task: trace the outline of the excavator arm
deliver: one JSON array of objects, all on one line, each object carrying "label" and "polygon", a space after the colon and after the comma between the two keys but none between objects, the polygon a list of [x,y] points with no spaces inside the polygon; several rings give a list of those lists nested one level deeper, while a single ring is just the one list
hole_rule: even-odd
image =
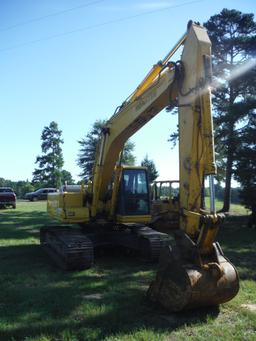
[{"label": "excavator arm", "polygon": [[166,65],[158,75],[152,83],[140,96],[133,99],[123,105],[119,110],[107,123],[103,130],[94,170],[93,183],[93,188],[92,217],[96,216],[98,212],[102,207],[102,201],[104,201],[108,186],[112,178],[113,172],[117,161],[126,141],[136,132],[170,103],[170,100],[175,100],[177,95],[175,88],[175,70],[173,65]]},{"label": "excavator arm", "polygon": [[187,37],[187,32],[182,37],[165,57],[164,59],[155,64],[133,93],[129,97],[118,109],[103,129],[99,147],[96,158],[93,177],[93,200],[91,213],[94,218],[97,214],[99,209],[103,207],[101,203],[104,198],[108,184],[111,180],[116,163],[123,148],[126,141],[143,126],[163,109],[172,102],[176,101],[177,97],[177,87],[175,82],[177,67],[174,63],[169,63],[170,59],[179,48],[185,41]]},{"label": "excavator arm", "polygon": [[[216,174],[214,154],[213,133],[211,107],[211,97],[209,83],[211,76],[211,44],[206,31],[203,27],[189,22],[188,31],[162,61],[155,65],[130,97],[109,120],[103,129],[94,169],[92,193],[93,197],[91,212],[92,217],[96,217],[103,209],[108,186],[112,179],[115,166],[126,141],[136,132],[163,109],[171,103],[176,103],[179,108],[179,114],[180,196],[180,206],[182,214],[179,226],[194,239],[199,234],[201,201],[201,191],[205,175]],[[184,44],[181,60],[177,63],[169,62],[170,58],[182,44]]]},{"label": "excavator arm", "polygon": [[[159,303],[169,310],[174,311],[206,305],[214,305],[228,301],[236,295],[239,289],[238,275],[235,268],[224,255],[219,244],[215,242],[216,236],[220,225],[223,219],[221,215],[215,213],[213,189],[214,191],[213,177],[216,173],[214,153],[213,125],[212,121],[210,84],[211,80],[211,43],[204,27],[192,24],[189,28],[181,59],[183,70],[182,79],[177,79],[178,89],[179,123],[179,149],[180,171],[180,229],[174,233],[175,239],[173,243],[164,250],[160,258],[160,266],[156,278],[152,283],[148,291],[148,295],[151,300]],[[204,212],[201,208],[202,191],[204,179],[208,175],[210,179],[211,212]]]},{"label": "excavator arm", "polygon": [[[179,82],[179,93],[178,97],[179,113],[179,134],[180,142],[179,146],[180,174],[180,206],[181,210],[180,227],[194,240],[196,240],[201,249],[211,248],[218,229],[219,219],[213,211],[209,219],[213,221],[216,228],[211,230],[211,239],[208,231],[207,236],[202,231],[207,229],[206,225],[202,223],[201,205],[202,190],[205,176],[209,175],[211,177],[216,174],[212,117],[211,106],[211,95],[210,86],[212,73],[211,70],[211,44],[206,30],[202,27],[192,25],[189,31],[189,39],[184,46],[181,59],[185,72],[183,82]],[[214,201],[212,195],[210,200]],[[201,228],[201,232],[199,235],[199,228]]]}]

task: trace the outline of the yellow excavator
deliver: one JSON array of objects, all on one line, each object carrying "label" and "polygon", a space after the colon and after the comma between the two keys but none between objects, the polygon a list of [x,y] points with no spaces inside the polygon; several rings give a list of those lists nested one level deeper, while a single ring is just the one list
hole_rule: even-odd
[{"label": "yellow excavator", "polygon": [[[158,303],[171,311],[178,311],[183,309],[220,304],[233,298],[239,290],[239,281],[236,269],[224,255],[219,245],[215,240],[223,217],[216,213],[214,205],[214,186],[213,177],[216,172],[214,150],[210,87],[212,74],[211,65],[211,43],[205,29],[200,25],[190,21],[186,33],[164,59],[154,66],[133,93],[116,111],[102,130],[101,139],[98,147],[92,180],[78,189],[65,186],[60,192],[49,195],[47,204],[49,215],[67,225],[43,227],[40,232],[41,244],[57,263],[67,269],[87,269],[93,264],[94,250],[98,248],[120,246],[134,250],[144,257],[152,260],[160,258],[159,269],[155,279],[151,284],[147,293],[150,300]],[[179,106],[179,149],[180,165],[179,194],[173,206],[179,221],[175,230],[169,233],[163,233],[149,227],[151,220],[151,203],[146,168],[122,166],[119,160],[124,144],[129,138],[162,110],[170,105]],[[207,175],[210,179],[211,208],[209,212],[202,210],[201,203],[203,181]],[[180,46],[183,46],[181,60],[173,63],[170,59]],[[67,224],[76,224],[82,226],[76,229]]]}]

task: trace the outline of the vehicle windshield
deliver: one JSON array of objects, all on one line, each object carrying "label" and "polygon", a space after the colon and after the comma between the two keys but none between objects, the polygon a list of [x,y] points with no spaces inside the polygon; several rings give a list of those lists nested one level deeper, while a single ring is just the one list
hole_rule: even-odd
[{"label": "vehicle windshield", "polygon": [[10,188],[0,188],[0,191],[1,193],[6,192],[4,193],[8,192],[11,193],[14,191]]},{"label": "vehicle windshield", "polygon": [[42,189],[39,189],[35,191],[35,193],[39,193],[43,191]]}]

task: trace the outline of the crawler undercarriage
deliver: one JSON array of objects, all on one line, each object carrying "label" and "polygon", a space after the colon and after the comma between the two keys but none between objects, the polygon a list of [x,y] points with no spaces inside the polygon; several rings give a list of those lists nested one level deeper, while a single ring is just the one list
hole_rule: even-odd
[{"label": "crawler undercarriage", "polygon": [[121,247],[125,249],[134,251],[141,258],[151,261],[158,261],[160,253],[163,246],[167,245],[168,239],[168,235],[154,230],[142,224],[124,224],[106,229],[96,228],[96,232],[90,228],[72,228],[69,226],[53,226],[40,228],[40,242],[44,249],[58,266],[66,270],[81,270],[90,268],[93,263],[95,250],[101,248],[110,248]]}]

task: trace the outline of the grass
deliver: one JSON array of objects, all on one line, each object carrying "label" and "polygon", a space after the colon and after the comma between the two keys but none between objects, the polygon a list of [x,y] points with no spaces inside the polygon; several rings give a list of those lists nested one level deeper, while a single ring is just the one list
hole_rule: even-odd
[{"label": "grass", "polygon": [[[243,206],[239,204],[235,204],[231,203],[230,208],[230,214],[233,215],[249,215],[250,213],[250,211]],[[223,206],[223,202],[217,199],[215,201],[216,209],[217,211],[221,210]],[[210,198],[208,197],[206,197],[205,200],[206,207],[209,209],[210,205]]]},{"label": "grass", "polygon": [[145,264],[136,259],[118,255],[117,256],[97,256],[94,268],[80,272],[63,272],[55,267],[40,249],[39,242],[39,227],[50,222],[47,216],[45,202],[18,202],[17,209],[1,210],[0,215],[0,340],[50,341],[55,340],[71,341],[86,340],[123,340],[127,341],[138,340],[256,340],[256,313],[240,306],[244,304],[256,304],[256,230],[247,229],[244,216],[237,216],[228,218],[219,236],[220,241],[225,253],[237,267],[240,275],[240,291],[236,298],[218,308],[201,309],[175,314],[170,314],[158,307],[151,305],[144,296],[151,279],[155,276],[156,265]]}]

